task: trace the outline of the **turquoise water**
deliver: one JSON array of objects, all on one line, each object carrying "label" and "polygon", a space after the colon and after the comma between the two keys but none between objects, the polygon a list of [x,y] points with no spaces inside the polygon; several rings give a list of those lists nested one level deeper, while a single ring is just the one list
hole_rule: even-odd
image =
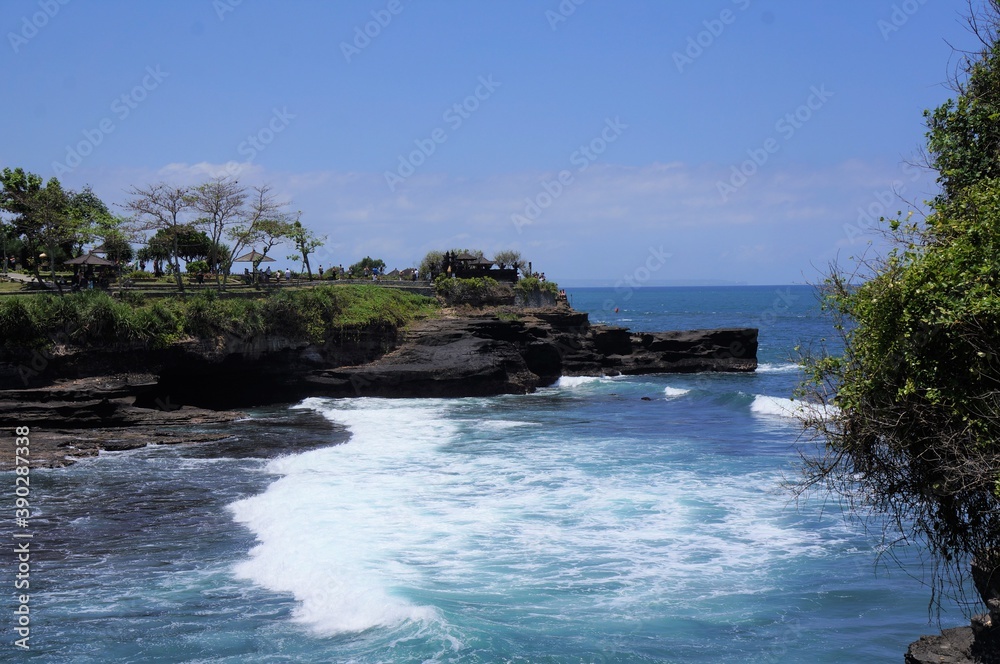
[{"label": "turquoise water", "polygon": [[[919,568],[875,564],[879,541],[845,519],[838,504],[818,496],[794,502],[782,483],[796,474],[798,423],[787,413],[799,372],[791,361],[796,346],[819,344],[828,331],[809,288],[571,289],[572,304],[597,320],[648,330],[756,325],[762,329],[759,373],[568,379],[532,395],[450,400],[320,399],[255,411],[221,445],[160,447],[102,456],[67,469],[33,473],[38,551],[33,577],[32,658],[47,662],[807,662],[899,662],[908,643],[931,630]],[[274,446],[269,458],[258,458],[264,442]]]}]

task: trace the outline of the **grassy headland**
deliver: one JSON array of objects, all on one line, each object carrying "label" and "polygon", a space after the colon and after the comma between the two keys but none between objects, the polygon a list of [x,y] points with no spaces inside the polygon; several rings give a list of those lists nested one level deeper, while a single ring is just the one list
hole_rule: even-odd
[{"label": "grassy headland", "polygon": [[438,308],[435,300],[397,290],[368,285],[344,285],[275,292],[256,298],[221,298],[212,290],[187,298],[146,298],[139,294],[128,294],[120,300],[100,291],[88,291],[63,295],[8,296],[0,301],[0,345],[9,349],[46,348],[57,342],[83,346],[126,344],[140,344],[151,348],[162,347],[187,338],[212,338],[224,335],[235,335],[245,339],[272,336],[319,342],[344,329],[371,326],[401,327],[417,317],[430,315]]}]

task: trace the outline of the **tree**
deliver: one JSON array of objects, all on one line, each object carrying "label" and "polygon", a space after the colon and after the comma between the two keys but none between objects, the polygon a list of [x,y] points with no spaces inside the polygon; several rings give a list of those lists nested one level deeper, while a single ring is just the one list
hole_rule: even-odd
[{"label": "tree", "polygon": [[106,234],[103,239],[103,244],[106,258],[120,265],[131,262],[135,256],[135,252],[131,244],[128,240],[124,233],[112,231]]},{"label": "tree", "polygon": [[521,269],[525,264],[519,251],[514,250],[506,250],[495,253],[493,260],[501,269],[513,268],[511,269]]},{"label": "tree", "polygon": [[[821,485],[844,496],[850,505],[867,515],[888,515],[885,535],[888,543],[923,541],[932,556],[932,604],[961,584],[974,558],[985,570],[1000,570],[1000,300],[1000,172],[996,120],[987,117],[1000,97],[1000,51],[995,39],[966,62],[967,81],[960,96],[928,114],[928,148],[943,188],[923,224],[908,218],[890,220],[887,230],[895,248],[884,258],[864,266],[872,275],[861,282],[836,269],[826,282],[825,300],[844,343],[842,355],[807,357],[804,393],[827,406],[804,416],[806,426],[820,437],[819,453],[807,457],[805,486]],[[993,2],[989,25],[996,25],[998,5]]]},{"label": "tree", "polygon": [[5,168],[0,175],[0,209],[12,215],[13,233],[23,239],[22,257],[29,259],[35,276],[39,283],[43,283],[39,268],[41,253],[46,252],[50,269],[50,276],[61,293],[61,286],[54,275],[58,257],[67,253],[74,243],[78,242],[85,223],[83,217],[75,212],[72,202],[75,195],[71,192],[65,192],[57,178],[52,178],[43,186],[41,177],[18,168],[14,169]]},{"label": "tree", "polygon": [[938,173],[938,180],[943,189],[941,200],[952,197],[960,190],[979,181],[1000,176],[1000,68],[996,65],[1000,57],[1000,42],[997,38],[998,17],[1000,17],[1000,0],[990,0],[987,11],[970,17],[970,28],[983,45],[981,51],[965,58],[961,66],[964,75],[953,82],[953,87],[958,99],[950,99],[933,111],[924,111],[929,130],[927,148],[931,158],[930,163]]},{"label": "tree", "polygon": [[[189,197],[191,205],[204,215],[203,224],[208,230],[211,246],[206,260],[209,266],[217,266],[225,261],[222,256],[215,254],[227,230],[243,219],[246,213],[245,206],[247,195],[246,189],[240,186],[238,181],[222,175],[193,188]],[[221,290],[224,278],[218,269],[215,273],[217,286]],[[230,259],[235,256],[226,256]]]},{"label": "tree", "polygon": [[444,252],[433,250],[427,253],[421,262],[419,268],[419,273],[429,280],[433,281],[436,277],[444,271]]},{"label": "tree", "polygon": [[124,206],[133,213],[134,228],[139,232],[164,231],[166,258],[172,266],[179,291],[184,294],[184,286],[180,266],[180,249],[181,227],[185,225],[185,218],[192,206],[189,188],[172,186],[162,183],[143,187],[132,187],[129,192],[133,198]]},{"label": "tree", "polygon": [[275,246],[279,244],[290,236],[292,225],[283,217],[261,219],[257,224],[257,236],[262,247],[261,256],[255,263],[255,269]]},{"label": "tree", "polygon": [[73,221],[77,232],[74,241],[76,246],[71,248],[81,253],[84,244],[98,238],[103,239],[104,235],[118,228],[122,220],[114,216],[103,201],[95,194],[89,186],[85,186],[80,192],[67,192],[67,211]]},{"label": "tree", "polygon": [[384,261],[380,259],[372,259],[369,255],[361,260],[351,265],[348,270],[352,278],[362,278],[366,269],[368,269],[370,274],[372,270],[376,269],[380,272],[384,272],[386,265]]},{"label": "tree", "polygon": [[[286,204],[278,201],[273,194],[269,185],[255,187],[247,195],[245,204],[239,213],[237,221],[228,231],[228,236],[233,242],[229,256],[229,265],[245,250],[261,242],[268,244],[264,254],[289,232],[288,214],[285,210]],[[254,264],[255,270],[260,261]]]},{"label": "tree", "polygon": [[302,225],[298,216],[295,221],[291,224],[289,231],[289,238],[294,244],[298,252],[298,254],[288,256],[288,260],[301,261],[304,266],[310,280],[312,279],[311,267],[309,261],[309,255],[325,243],[326,238],[317,236],[309,229]]},{"label": "tree", "polygon": [[213,253],[213,243],[205,232],[189,224],[181,224],[172,229],[166,228],[158,230],[148,241],[146,247],[147,251],[143,253],[145,260],[168,260],[175,255],[186,262],[196,260],[205,260]]}]

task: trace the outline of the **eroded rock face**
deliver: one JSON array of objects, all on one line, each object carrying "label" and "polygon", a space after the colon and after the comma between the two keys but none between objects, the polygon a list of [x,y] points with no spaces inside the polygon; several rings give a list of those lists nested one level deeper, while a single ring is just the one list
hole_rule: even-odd
[{"label": "eroded rock face", "polygon": [[[412,324],[405,332],[392,328],[347,329],[320,345],[280,338],[242,339],[234,337],[186,341],[164,349],[122,348],[75,349],[61,348],[40,358],[30,354],[0,356],[0,427],[26,425],[56,429],[160,432],[161,427],[227,421],[239,416],[228,409],[297,401],[307,396],[460,397],[530,392],[565,375],[607,375],[711,371],[753,371],[756,367],[757,329],[733,329],[633,334],[626,328],[590,325],[586,314],[565,306],[527,311],[511,319],[486,314],[429,319]],[[130,444],[140,444],[142,435],[129,435]],[[110,446],[124,437],[106,434]]]}]

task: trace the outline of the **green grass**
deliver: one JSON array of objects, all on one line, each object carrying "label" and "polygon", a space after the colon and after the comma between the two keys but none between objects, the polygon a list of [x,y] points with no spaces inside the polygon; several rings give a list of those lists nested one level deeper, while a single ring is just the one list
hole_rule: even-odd
[{"label": "green grass", "polygon": [[84,346],[109,345],[141,345],[159,348],[186,337],[207,338],[234,335],[247,340],[264,336],[276,336],[319,343],[348,329],[375,326],[401,327],[416,318],[432,314],[437,308],[433,299],[372,285],[342,285],[263,294],[257,298],[219,298],[214,291],[205,291],[189,298],[146,298],[140,293],[125,293],[120,300],[100,291],[88,291],[61,296],[49,294],[30,297],[9,296],[0,300],[0,344],[8,348],[41,348],[58,341]]}]

